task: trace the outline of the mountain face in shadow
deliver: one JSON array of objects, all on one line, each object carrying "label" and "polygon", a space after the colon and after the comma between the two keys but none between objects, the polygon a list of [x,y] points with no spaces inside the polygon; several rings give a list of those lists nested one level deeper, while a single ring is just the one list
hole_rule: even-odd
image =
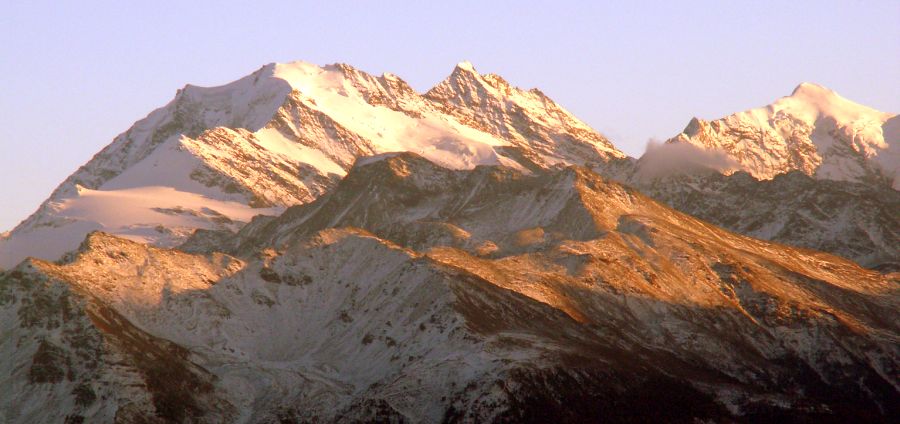
[{"label": "mountain face in shadow", "polygon": [[452,170],[409,152],[360,160],[329,193],[308,204],[290,207],[278,217],[257,217],[236,233],[225,230],[199,230],[179,249],[163,249],[95,232],[59,263],[30,259],[0,277],[3,335],[0,348],[6,355],[4,393],[15,393],[0,406],[8,421],[231,422],[459,422],[808,421],[893,421],[898,415],[898,324],[890,318],[898,308],[897,275],[868,270],[840,257],[741,236],[676,211],[580,166],[527,173],[501,165]]}]

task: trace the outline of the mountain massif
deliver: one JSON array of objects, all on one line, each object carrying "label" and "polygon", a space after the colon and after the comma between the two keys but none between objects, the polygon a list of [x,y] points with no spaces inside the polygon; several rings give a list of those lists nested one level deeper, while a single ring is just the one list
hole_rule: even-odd
[{"label": "mountain massif", "polygon": [[322,67],[302,62],[268,65],[248,76],[227,85],[211,88],[185,86],[168,105],[155,111],[121,135],[63,182],[35,213],[0,241],[0,267],[11,267],[29,255],[53,259],[76,247],[89,231],[100,230],[169,248],[183,241],[196,228],[235,229],[255,214],[275,215],[288,206],[311,201],[334,186],[358,157],[397,151],[412,151],[443,165],[463,169],[482,164],[500,164],[522,169],[538,169],[556,165],[587,164],[595,167],[628,162],[625,154],[613,147],[609,141],[536,90],[525,91],[512,87],[497,75],[479,75],[469,63],[460,63],[446,80],[422,96],[393,74],[376,77],[343,64]]},{"label": "mountain massif", "polygon": [[856,105],[819,86],[805,84],[775,104],[711,122],[694,120],[682,134],[639,159],[629,158],[602,136],[536,89],[522,90],[463,61],[440,84],[420,95],[394,74],[373,76],[344,64],[321,66],[300,62],[268,65],[234,83],[212,88],[186,86],[172,102],[135,124],[60,185],[33,215],[0,239],[0,327],[0,421],[85,423],[498,422],[896,422],[900,417],[900,292],[900,198],[896,189],[896,117]]}]

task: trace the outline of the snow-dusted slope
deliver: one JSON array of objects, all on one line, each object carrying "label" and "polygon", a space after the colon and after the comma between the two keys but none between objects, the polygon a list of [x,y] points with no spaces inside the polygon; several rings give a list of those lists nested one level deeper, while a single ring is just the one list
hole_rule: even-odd
[{"label": "snow-dusted slope", "polygon": [[[301,62],[267,65],[247,77],[217,88],[184,87],[172,102],[140,120],[61,184],[44,204],[0,243],[0,267],[11,267],[30,254],[51,260],[74,247],[88,231],[97,229],[166,246],[184,239],[184,234],[194,228],[220,228],[223,220],[238,225],[253,214],[273,214],[290,205],[309,202],[333,187],[358,157],[397,151],[411,151],[456,170],[495,163],[518,168],[546,167],[556,164],[588,164],[599,167],[625,156],[602,137],[540,93],[512,88],[497,76],[479,76],[470,66],[458,67],[448,79],[423,97],[394,75],[373,76],[343,64],[319,66]],[[114,221],[105,220],[97,210],[99,198],[110,199],[119,211]],[[468,87],[459,82],[468,79],[485,90],[473,104]],[[135,193],[149,194],[134,204]]]},{"label": "snow-dusted slope", "polygon": [[[0,421],[7,423],[138,423],[193,422],[192,418],[203,415],[211,422],[234,422],[238,411],[212,389],[217,377],[195,364],[188,349],[140,329],[108,303],[97,297],[96,288],[61,280],[50,264],[30,259],[7,273],[0,273],[0,350],[4,359],[1,363]],[[183,274],[199,274],[211,279],[227,273],[214,265],[201,270],[182,269]],[[124,252],[104,252],[124,256]]]},{"label": "snow-dusted slope", "polygon": [[[788,416],[800,420],[889,422],[897,416],[900,327],[888,317],[900,306],[894,277],[863,269],[844,259],[738,236],[668,208],[580,167],[527,173],[497,166],[454,171],[407,152],[360,161],[330,194],[273,218],[261,217],[212,246],[202,232],[187,245],[195,254],[156,248],[95,232],[62,265],[33,260],[0,277],[0,303],[8,317],[0,321],[0,348],[15,352],[14,360],[1,363],[11,377],[0,380],[1,406],[6,422],[57,421],[69,415],[103,423],[131,397],[129,422],[175,416],[202,422],[478,422],[771,421]],[[82,371],[79,346],[102,342],[111,346],[99,352],[95,372]],[[137,336],[169,349],[147,353],[114,350]],[[231,255],[213,252],[225,247]]]},{"label": "snow-dusted slope", "polygon": [[728,176],[709,170],[671,174],[666,177],[635,182],[642,192],[681,211],[736,232],[757,238],[832,253],[851,259],[864,266],[887,270],[900,270],[900,192],[877,184],[865,184],[846,181],[818,180],[797,171],[775,176],[772,180],[759,180],[744,172],[738,172]]},{"label": "snow-dusted slope", "polygon": [[722,150],[738,162],[741,169],[759,178],[770,179],[776,175],[796,170],[817,178],[892,185],[894,189],[900,189],[900,121],[898,115],[881,112],[845,99],[830,89],[812,83],[802,83],[789,95],[767,106],[738,113],[713,121],[706,121],[694,118],[681,134],[667,141],[669,143],[691,143],[702,148]]}]

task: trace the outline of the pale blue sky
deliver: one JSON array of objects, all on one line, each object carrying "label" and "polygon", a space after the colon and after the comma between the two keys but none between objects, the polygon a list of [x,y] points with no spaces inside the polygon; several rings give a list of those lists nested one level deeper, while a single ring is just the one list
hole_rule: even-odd
[{"label": "pale blue sky", "polygon": [[851,99],[885,111],[900,112],[900,1],[723,1],[545,2],[511,1],[385,2],[159,1],[59,2],[4,0],[0,5],[0,230],[9,229],[30,214],[62,180],[136,120],[169,101],[183,84],[218,85],[238,78],[269,62],[301,60],[322,64],[344,61],[370,73],[394,72],[422,91],[444,78],[460,60],[471,60],[479,71],[497,73],[521,88],[537,87],[608,137],[629,154],[640,155],[649,138],[665,139],[678,133],[694,115],[710,119],[772,102],[805,80],[820,83]]}]

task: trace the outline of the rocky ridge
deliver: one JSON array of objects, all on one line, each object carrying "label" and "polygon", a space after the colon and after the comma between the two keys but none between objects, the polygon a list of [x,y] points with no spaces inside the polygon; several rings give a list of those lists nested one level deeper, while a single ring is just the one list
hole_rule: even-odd
[{"label": "rocky ridge", "polygon": [[[79,250],[58,264],[33,260],[0,277],[7,320],[3,320],[4,350],[19,342],[20,363],[64,369],[75,353],[53,338],[60,351],[45,347],[23,310],[36,305],[45,319],[77,322],[93,339],[115,347],[121,335],[79,308],[60,308],[36,299],[67,290],[75,303],[102,305],[127,324],[179,352],[186,380],[212,385],[187,407],[162,398],[137,358],[119,364],[132,372],[136,416],[153,421],[173,412],[200,422],[370,421],[425,422],[585,421],[793,419],[890,421],[897,416],[899,327],[887,317],[898,307],[897,276],[864,269],[839,257],[739,236],[668,208],[579,166],[531,173],[494,165],[455,171],[409,153],[379,156],[357,164],[332,192],[308,204],[291,207],[278,217],[257,217],[237,234],[201,230],[178,251],[155,248],[100,233],[90,235]],[[95,421],[109,421],[114,408],[77,405],[73,388],[85,384],[96,394],[127,380],[114,372],[108,381],[78,370],[49,382],[29,382],[22,370],[3,383],[22,387],[8,418],[53,420],[71,414]],[[55,399],[61,408],[37,407],[48,399]]]}]

